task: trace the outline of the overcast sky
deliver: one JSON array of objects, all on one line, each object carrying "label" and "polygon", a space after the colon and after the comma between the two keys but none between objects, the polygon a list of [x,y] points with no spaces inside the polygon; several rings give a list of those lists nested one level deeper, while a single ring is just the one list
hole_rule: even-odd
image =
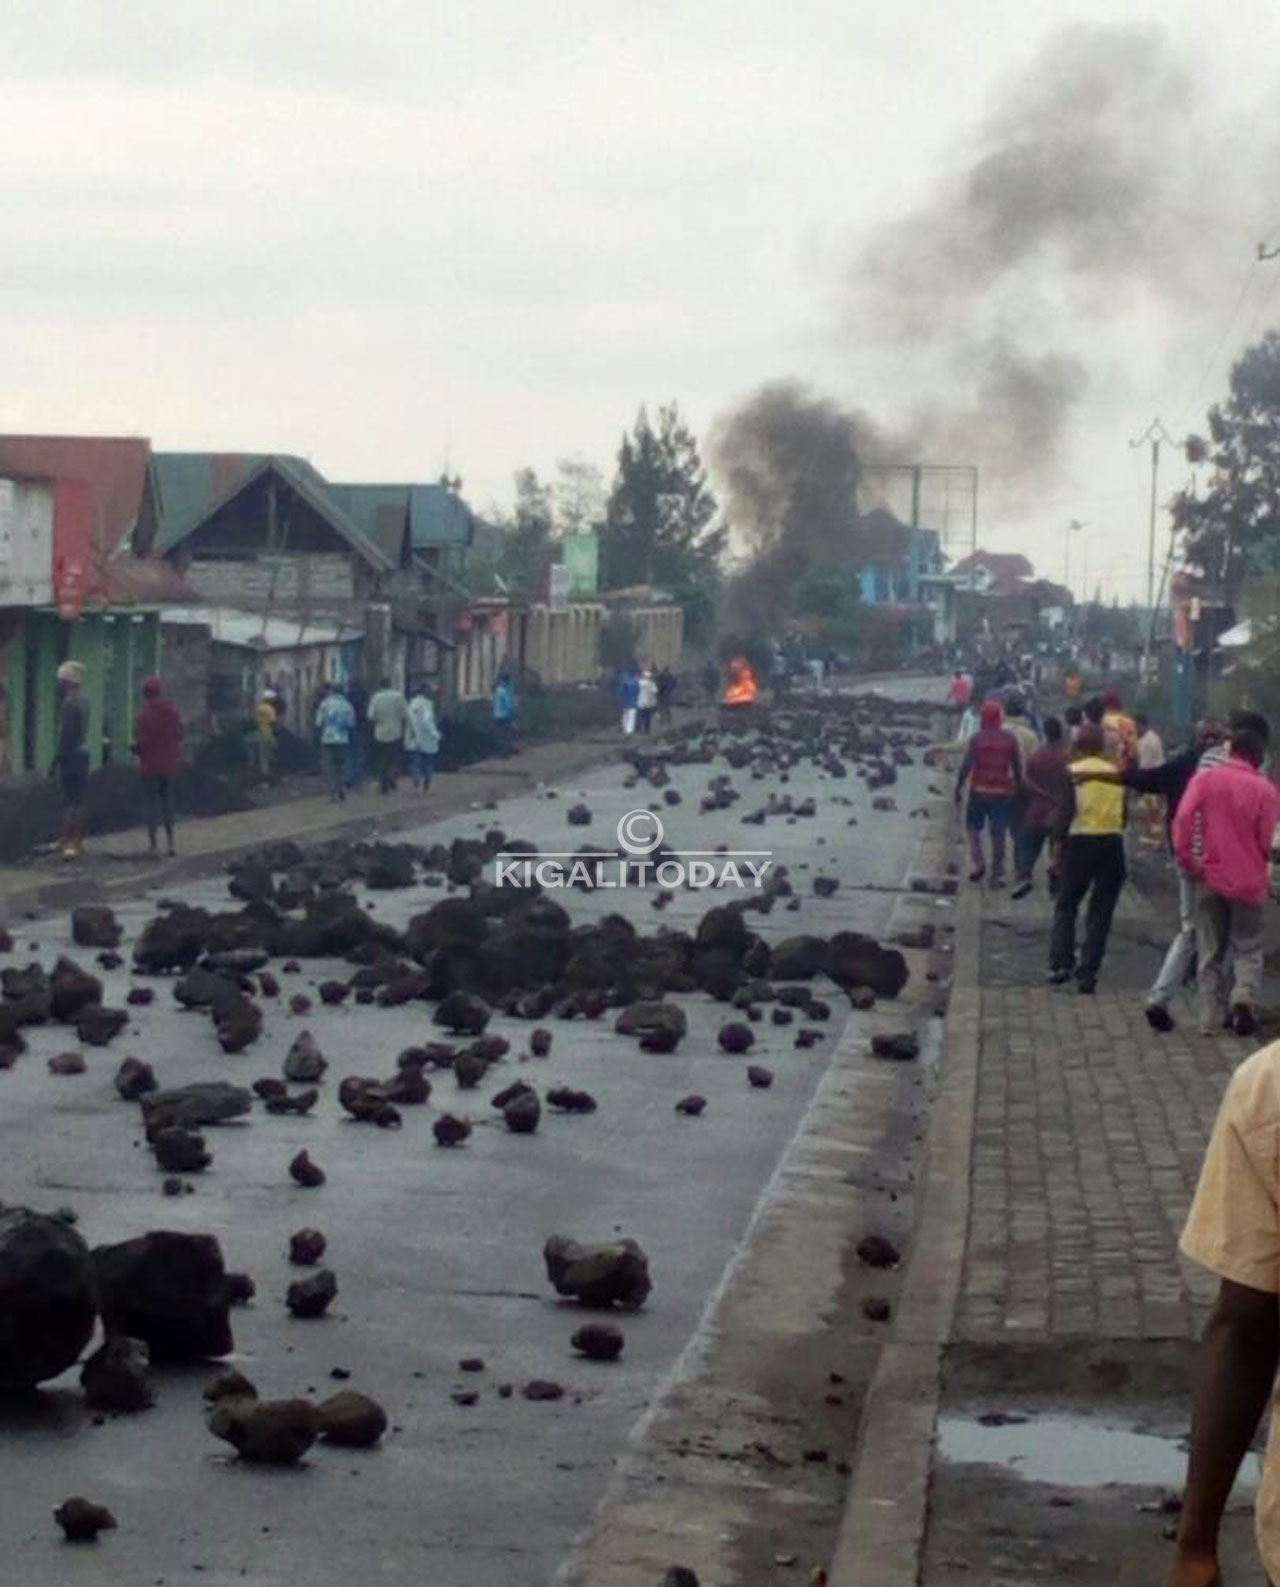
[{"label": "overcast sky", "polygon": [[[678,400],[700,432],[764,380],[793,375],[888,422],[919,404],[973,398],[955,362],[923,393],[918,330],[899,349],[858,321],[848,302],[849,270],[878,232],[928,203],[1057,24],[1115,18],[1117,5],[1015,0],[651,0],[645,6],[601,0],[306,0],[7,0],[0,13],[0,419],[2,429],[147,434],[158,447],[301,452],[332,478],[433,478],[448,459],[475,503],[509,499],[512,471],[577,453],[607,466],[640,401]],[[1033,483],[992,480],[986,543],[1029,550],[1049,576],[1061,577],[1064,523],[1088,520],[1075,551],[1123,597],[1138,593],[1145,546],[1145,461],[1126,445],[1157,414],[1184,431],[1218,390],[1241,337],[1280,317],[1280,262],[1249,268],[1259,238],[1280,236],[1280,186],[1268,181],[1280,23],[1274,0],[1234,0],[1227,23],[1210,24],[1202,3],[1124,6],[1126,22],[1151,17],[1195,72],[1198,104],[1213,123],[1212,158],[1178,204],[1204,207],[1205,246],[1194,291],[1173,305],[1144,290],[1102,316],[1048,293],[1053,336],[1087,366],[1088,388],[1072,415],[1060,467]]]}]

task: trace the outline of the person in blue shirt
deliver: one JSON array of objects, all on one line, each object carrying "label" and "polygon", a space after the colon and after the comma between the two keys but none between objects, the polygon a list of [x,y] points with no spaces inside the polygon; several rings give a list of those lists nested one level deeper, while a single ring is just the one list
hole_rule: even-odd
[{"label": "person in blue shirt", "polygon": [[634,664],[630,664],[620,675],[616,688],[616,698],[621,710],[621,726],[624,735],[629,736],[635,732],[640,691],[640,676]]},{"label": "person in blue shirt", "polygon": [[349,749],[352,735],[356,728],[355,709],[344,693],[340,682],[325,684],[316,708],[315,725],[319,735],[321,757],[329,787],[331,801],[345,802]]},{"label": "person in blue shirt", "polygon": [[513,753],[514,724],[518,707],[518,701],[508,673],[503,669],[495,682],[492,699],[493,716],[500,754],[505,757]]}]

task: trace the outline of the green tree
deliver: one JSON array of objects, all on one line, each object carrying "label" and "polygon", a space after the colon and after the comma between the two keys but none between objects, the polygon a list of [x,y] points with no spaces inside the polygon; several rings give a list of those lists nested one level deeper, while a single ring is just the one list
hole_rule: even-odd
[{"label": "green tree", "polygon": [[720,559],[727,541],[727,529],[713,526],[719,506],[708,485],[696,439],[673,403],[659,409],[656,429],[642,407],[632,431],[624,435],[619,449],[615,479],[608,501],[601,541],[602,580],[606,589],[649,583],[668,591],[685,609],[686,635],[695,645],[705,640],[711,630],[720,578]]},{"label": "green tree", "polygon": [[1195,436],[1188,444],[1188,458],[1194,463],[1207,461],[1213,469],[1207,490],[1202,495],[1189,488],[1175,497],[1172,508],[1174,526],[1181,533],[1184,555],[1209,577],[1235,587],[1244,579],[1280,571],[1280,332],[1270,331],[1258,343],[1247,349],[1231,370],[1227,401],[1209,410],[1207,439]]},{"label": "green tree", "polygon": [[847,566],[809,567],[794,589],[794,609],[797,616],[814,620],[824,642],[846,651],[854,651],[864,634],[865,612],[861,597],[861,583],[859,571]]}]

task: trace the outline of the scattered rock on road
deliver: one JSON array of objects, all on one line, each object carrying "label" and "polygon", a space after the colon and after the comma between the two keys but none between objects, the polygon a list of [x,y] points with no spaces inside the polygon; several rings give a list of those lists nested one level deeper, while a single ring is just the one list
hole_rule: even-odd
[{"label": "scattered rock on road", "polygon": [[78,1496],[65,1499],[53,1512],[55,1521],[61,1528],[67,1542],[82,1543],[96,1541],[100,1532],[117,1528],[117,1522],[111,1511],[104,1506]]},{"label": "scattered rock on road", "polygon": [[628,1239],[596,1246],[584,1246],[573,1240],[559,1235],[549,1238],[543,1250],[548,1277],[559,1295],[573,1297],[590,1307],[606,1307],[616,1304],[631,1309],[642,1307],[652,1288],[647,1256],[635,1241]]},{"label": "scattered rock on road", "polygon": [[108,906],[100,904],[83,904],[74,907],[71,914],[72,940],[79,946],[112,949],[118,947],[122,939],[122,929],[112,909]]},{"label": "scattered rock on road", "polygon": [[611,1323],[589,1323],[580,1328],[572,1335],[571,1342],[574,1349],[590,1359],[609,1362],[617,1360],[625,1348],[625,1337],[621,1329]]},{"label": "scattered rock on road", "polygon": [[317,1407],[302,1399],[260,1400],[245,1398],[225,1398],[216,1403],[208,1419],[209,1430],[217,1437],[231,1444],[241,1459],[250,1462],[277,1465],[294,1465],[306,1455],[320,1432],[321,1420]]},{"label": "scattered rock on road", "polygon": [[282,1072],[286,1081],[297,1084],[312,1085],[321,1082],[328,1067],[328,1062],[310,1031],[305,1029],[295,1038],[283,1063]]},{"label": "scattered rock on road", "polygon": [[75,1363],[93,1335],[97,1310],[91,1253],[80,1235],[64,1223],[20,1207],[0,1208],[0,1389],[25,1390],[54,1377]]},{"label": "scattered rock on road", "polygon": [[128,1057],[123,1060],[114,1078],[115,1087],[121,1098],[127,1101],[137,1101],[144,1095],[158,1089],[158,1083],[154,1070],[151,1065],[135,1057]]},{"label": "scattered rock on road", "polygon": [[866,1266],[878,1269],[884,1269],[897,1266],[901,1259],[901,1254],[897,1246],[889,1239],[879,1234],[871,1234],[860,1240],[856,1248],[859,1259]]},{"label": "scattered rock on road", "polygon": [[315,1319],[323,1316],[339,1292],[336,1277],[330,1269],[323,1268],[308,1278],[294,1281],[289,1285],[286,1300],[287,1307],[293,1316],[302,1319]]},{"label": "scattered rock on road", "polygon": [[562,1385],[552,1380],[533,1379],[526,1383],[521,1391],[522,1396],[529,1401],[542,1402],[556,1401],[564,1397],[565,1390]]},{"label": "scattered rock on road", "polygon": [[456,1147],[466,1141],[472,1132],[472,1126],[469,1121],[458,1118],[451,1114],[445,1114],[434,1121],[433,1132],[437,1145],[444,1147]]},{"label": "scattered rock on road", "polygon": [[85,1361],[80,1380],[87,1404],[94,1409],[126,1413],[145,1409],[153,1403],[154,1395],[149,1373],[150,1353],[144,1341],[115,1334],[105,1340],[101,1347]]},{"label": "scattered rock on road", "polygon": [[322,1231],[312,1228],[304,1228],[297,1231],[290,1237],[289,1248],[289,1261],[295,1265],[310,1266],[319,1262],[324,1256],[327,1246],[326,1237]]},{"label": "scattered rock on road", "polygon": [[227,1275],[218,1241],[213,1236],[169,1231],[155,1231],[131,1240],[93,1248],[92,1261],[103,1324],[108,1334],[121,1334],[144,1341],[155,1363],[169,1363],[223,1356],[235,1348],[228,1315]]},{"label": "scattered rock on road", "polygon": [[321,1435],[326,1442],[345,1448],[368,1448],[379,1441],[388,1427],[388,1418],[382,1407],[370,1397],[353,1390],[342,1390],[322,1401],[318,1408]]},{"label": "scattered rock on road", "polygon": [[243,1373],[233,1368],[227,1368],[219,1373],[207,1383],[203,1391],[203,1399],[212,1404],[225,1399],[243,1398],[254,1399],[258,1398],[256,1386]]},{"label": "scattered rock on road", "polygon": [[920,1048],[919,1039],[914,1033],[909,1032],[879,1033],[872,1037],[872,1051],[875,1056],[886,1060],[901,1061],[913,1060],[918,1057]]},{"label": "scattered rock on road", "polygon": [[304,1149],[299,1151],[289,1164],[289,1172],[294,1181],[304,1188],[318,1188],[326,1183],[326,1174],[310,1157],[308,1152]]}]

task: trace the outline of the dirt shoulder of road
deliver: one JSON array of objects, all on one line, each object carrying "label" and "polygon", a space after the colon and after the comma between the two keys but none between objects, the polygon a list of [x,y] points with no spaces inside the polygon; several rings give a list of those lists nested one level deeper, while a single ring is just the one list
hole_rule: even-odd
[{"label": "dirt shoulder of road", "polygon": [[304,843],[383,836],[471,809],[482,809],[502,798],[615,761],[623,746],[621,737],[608,732],[532,744],[510,758],[479,762],[460,771],[437,776],[425,794],[402,782],[397,791],[383,796],[372,782],[337,804],[324,794],[297,798],[248,811],[182,821],[178,826],[178,857],[166,858],[149,854],[144,828],[90,839],[83,859],[63,862],[57,854],[41,854],[23,865],[0,867],[0,914],[12,921],[20,915],[45,908],[70,907],[80,902],[128,898],[157,887],[165,888],[218,871],[233,860],[269,843],[288,839]]}]

